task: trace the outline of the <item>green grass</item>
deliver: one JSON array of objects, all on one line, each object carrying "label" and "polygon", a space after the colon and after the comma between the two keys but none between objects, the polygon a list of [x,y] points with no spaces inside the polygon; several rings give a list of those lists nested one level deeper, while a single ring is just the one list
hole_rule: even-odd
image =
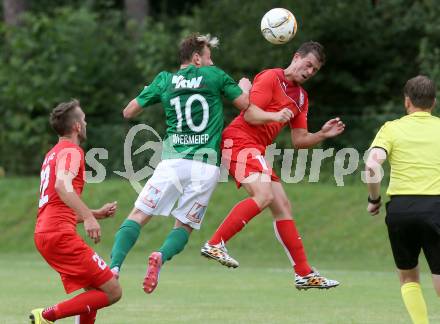
[{"label": "green grass", "polygon": [[[173,224],[173,220],[164,218],[155,219],[143,229],[140,239],[125,263],[121,280],[125,295],[119,303],[101,312],[97,323],[342,323],[410,323],[402,302],[382,215],[378,217],[371,217],[365,211],[366,190],[362,184],[339,187],[330,184],[303,184],[285,186],[293,204],[294,214],[311,263],[323,273],[342,282],[342,286],[334,290],[299,292],[294,288],[290,266],[283,250],[274,236],[270,214],[265,212],[254,220],[236,237],[228,245],[231,254],[240,261],[240,268],[231,270],[199,257],[199,249],[234,204],[245,196],[243,190],[238,191],[231,183],[219,185],[213,196],[201,231],[194,233],[185,251],[163,267],[159,288],[153,295],[145,295],[140,287],[145,269],[145,261],[150,252],[158,247]],[[0,323],[26,323],[27,312],[33,307],[49,305],[66,298],[58,276],[43,260],[33,246],[32,232],[35,220],[39,179],[0,179],[0,227],[2,231],[0,238],[0,315]],[[126,182],[115,179],[101,184],[87,186],[83,196],[90,206],[97,207],[106,201],[119,200],[119,211],[115,218],[102,221],[103,241],[94,247],[107,261],[115,232],[130,210],[137,195]],[[422,262],[423,275],[422,282],[432,322],[440,322],[440,316],[435,311],[438,301],[433,290],[425,262]],[[59,323],[73,323],[71,319]]]},{"label": "green grass", "polygon": [[[285,186],[293,205],[294,215],[310,257],[337,264],[348,259],[363,266],[364,259],[380,267],[386,261],[392,263],[383,217],[371,217],[366,212],[366,187],[359,185],[340,187],[330,184],[300,184]],[[0,228],[7,229],[0,237],[0,251],[8,251],[33,252],[34,248],[32,236],[37,208],[36,203],[39,180],[35,178],[6,179],[0,179]],[[114,179],[100,184],[87,184],[83,197],[92,208],[113,200],[118,200],[119,210],[115,218],[102,221],[103,241],[96,248],[104,255],[110,250],[114,234],[131,209],[137,194],[126,181]],[[274,236],[270,213],[266,211],[255,219],[235,238],[230,243],[230,247],[239,253],[242,249],[251,254],[263,252],[270,258],[282,252]],[[220,183],[213,195],[201,231],[193,233],[188,249],[197,249],[213,232],[236,202],[246,196],[244,190],[239,190],[231,183]],[[146,247],[154,247],[160,244],[173,223],[173,219],[160,217],[149,223],[134,250],[141,253]],[[80,232],[83,225],[79,225]]]},{"label": "green grass", "polygon": [[[276,264],[272,266],[261,265],[257,262],[245,262],[237,269],[229,269],[198,256],[191,256],[187,255],[177,258],[163,268],[158,289],[151,295],[146,295],[141,288],[141,283],[145,269],[141,254],[130,255],[120,280],[124,291],[123,299],[118,303],[101,311],[96,322],[109,324],[136,323],[298,323],[336,324],[347,323],[410,323],[401,300],[397,279],[393,271],[377,271],[341,269],[337,270],[321,269],[326,274],[340,280],[343,284],[338,288],[326,291],[297,291],[293,286],[292,275],[287,267]],[[37,254],[23,254],[15,253],[2,255],[2,264],[7,265],[0,268],[0,274],[2,291],[0,302],[1,323],[26,323],[27,312],[34,307],[50,305],[66,298],[57,274],[49,268]],[[425,289],[425,297],[432,314],[431,323],[440,322],[440,315],[434,315],[438,301],[432,289]],[[423,285],[427,288],[430,284],[428,276],[423,276]],[[56,323],[72,323],[72,319],[65,319]]]}]

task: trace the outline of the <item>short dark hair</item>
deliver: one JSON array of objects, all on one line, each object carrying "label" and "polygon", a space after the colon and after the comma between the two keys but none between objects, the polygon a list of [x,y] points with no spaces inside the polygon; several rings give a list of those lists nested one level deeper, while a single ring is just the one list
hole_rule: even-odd
[{"label": "short dark hair", "polygon": [[209,48],[217,47],[219,43],[218,37],[211,37],[210,34],[205,35],[201,35],[198,33],[194,33],[182,40],[179,47],[179,58],[181,64],[191,61],[193,54],[197,53],[201,56],[206,45]]},{"label": "short dark hair", "polygon": [[80,107],[80,103],[77,99],[73,99],[68,102],[63,102],[57,105],[52,111],[50,115],[50,124],[57,134],[60,136],[68,135],[71,131],[72,127],[75,122],[79,120],[78,115],[75,108]]},{"label": "short dark hair", "polygon": [[405,85],[403,91],[405,96],[409,98],[414,106],[423,109],[429,109],[433,107],[436,96],[436,86],[434,81],[423,75],[420,75],[415,77],[408,80]]},{"label": "short dark hair", "polygon": [[319,62],[323,65],[325,64],[326,58],[323,45],[317,42],[313,41],[309,41],[304,43],[300,46],[296,52],[297,53],[302,57],[308,56],[306,55],[310,53],[311,53],[317,58]]}]

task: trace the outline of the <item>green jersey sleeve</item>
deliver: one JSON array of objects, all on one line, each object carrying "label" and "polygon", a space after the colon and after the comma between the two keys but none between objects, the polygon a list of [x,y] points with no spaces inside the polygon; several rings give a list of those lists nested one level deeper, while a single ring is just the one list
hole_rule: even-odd
[{"label": "green jersey sleeve", "polygon": [[136,98],[137,103],[143,108],[145,108],[149,106],[160,102],[162,91],[163,93],[162,87],[163,89],[163,74],[161,71],[154,79],[150,85],[144,87],[142,91]]},{"label": "green jersey sleeve", "polygon": [[228,100],[232,101],[234,100],[242,94],[242,90],[241,89],[232,77],[231,77],[223,71],[222,72],[222,82],[223,80],[221,92]]}]

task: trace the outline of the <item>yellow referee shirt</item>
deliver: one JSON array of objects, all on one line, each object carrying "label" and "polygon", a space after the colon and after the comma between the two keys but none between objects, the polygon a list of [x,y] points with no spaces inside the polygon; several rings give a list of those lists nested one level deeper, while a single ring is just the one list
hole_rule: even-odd
[{"label": "yellow referee shirt", "polygon": [[387,193],[389,195],[440,195],[440,119],[427,112],[415,112],[399,119],[385,123],[378,132],[371,146],[385,149],[391,168],[390,181]]}]

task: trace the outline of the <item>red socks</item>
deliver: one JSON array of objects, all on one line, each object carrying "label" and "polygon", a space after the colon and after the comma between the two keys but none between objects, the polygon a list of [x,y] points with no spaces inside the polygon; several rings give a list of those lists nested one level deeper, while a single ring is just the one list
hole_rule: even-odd
[{"label": "red socks", "polygon": [[277,238],[284,248],[294,268],[296,273],[301,276],[304,276],[310,273],[312,270],[308,263],[303,244],[300,236],[293,220],[279,220],[274,222],[274,226],[275,234]]},{"label": "red socks", "polygon": [[105,307],[109,305],[109,301],[107,295],[103,291],[97,290],[89,290],[74,297],[68,300],[62,302],[52,307],[45,309],[42,314],[44,318],[50,321],[54,321],[63,318],[82,314],[87,315],[91,315],[91,313],[101,308]]},{"label": "red socks", "polygon": [[[280,220],[274,222],[274,227],[275,233],[280,243],[283,245],[295,271],[298,275],[303,276],[309,274],[312,270],[308,263],[303,244],[300,236],[293,220]],[[218,244],[223,241],[225,243],[237,233],[242,230],[245,225],[254,217],[260,213],[260,209],[255,201],[251,198],[248,198],[236,204],[208,242],[209,244],[214,245]]]},{"label": "red socks", "polygon": [[225,243],[237,233],[254,217],[260,213],[260,209],[254,199],[248,198],[236,204],[227,216],[211,238],[208,242],[209,244],[214,245],[218,244],[222,241]]},{"label": "red socks", "polygon": [[52,307],[45,308],[42,313],[42,317],[47,320],[51,321],[55,321],[56,317],[55,312],[55,306],[50,306]]},{"label": "red socks", "polygon": [[97,311],[95,310],[88,314],[82,313],[84,314],[80,314],[79,324],[94,324],[96,319]]}]

